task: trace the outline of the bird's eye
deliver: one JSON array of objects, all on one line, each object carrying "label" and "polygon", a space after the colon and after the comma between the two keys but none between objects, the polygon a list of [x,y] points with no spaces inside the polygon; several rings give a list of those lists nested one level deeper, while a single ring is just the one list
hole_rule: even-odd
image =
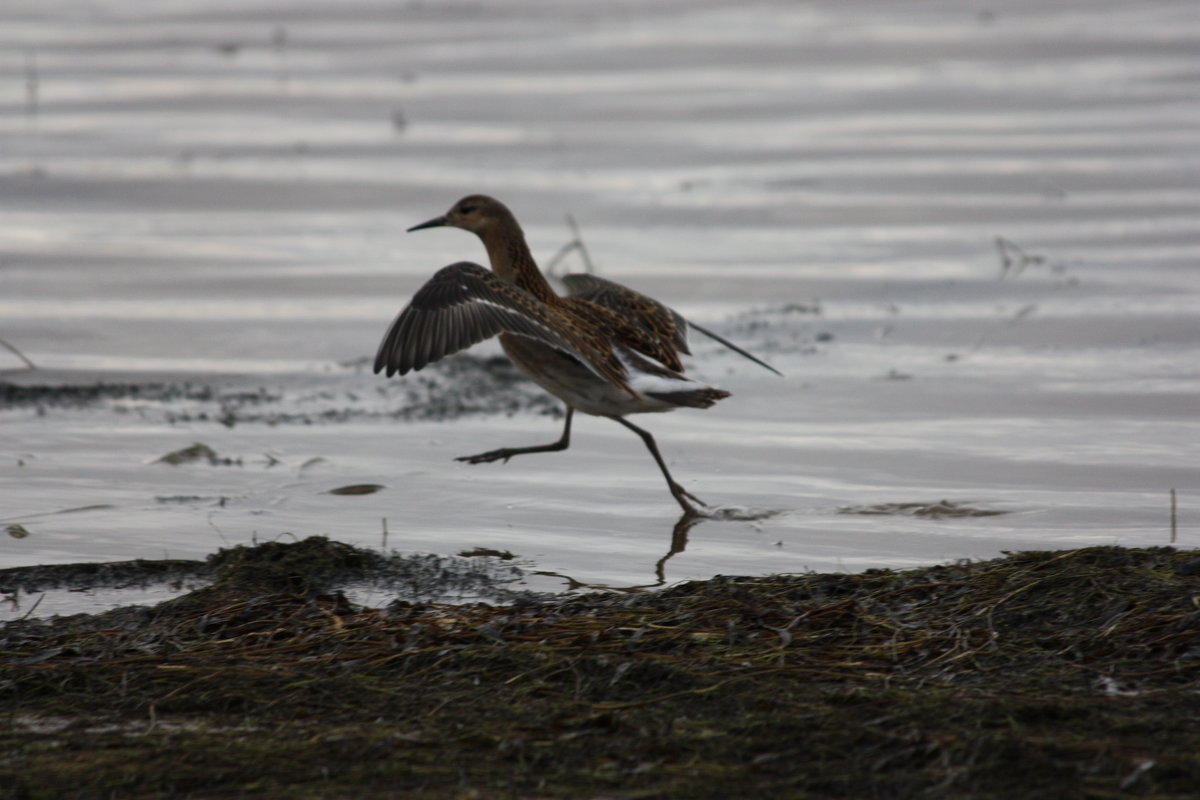
[{"label": "bird's eye", "polygon": [[463,215],[467,215],[473,213],[477,208],[473,205],[463,205],[458,208],[458,213]]}]

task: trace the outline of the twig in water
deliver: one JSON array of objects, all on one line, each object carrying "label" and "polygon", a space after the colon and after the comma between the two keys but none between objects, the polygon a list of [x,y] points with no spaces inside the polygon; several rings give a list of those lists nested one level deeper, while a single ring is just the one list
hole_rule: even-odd
[{"label": "twig in water", "polygon": [[46,595],[44,591],[29,609],[25,613],[21,618],[22,621],[29,618],[38,607]]},{"label": "twig in water", "polygon": [[561,247],[552,258],[548,261],[546,266],[543,271],[547,274],[554,275],[554,269],[566,254],[577,248],[577,242],[571,241]]},{"label": "twig in water", "polygon": [[219,529],[213,521],[214,512],[210,512],[207,516],[207,524],[215,531],[225,544],[228,547],[232,546],[221,529]]},{"label": "twig in water", "polygon": [[1037,304],[1028,304],[1023,306],[1009,318],[1008,323],[1011,325],[1035,312],[1038,308]]},{"label": "twig in water", "polygon": [[388,527],[387,518],[382,518],[382,532],[381,551],[385,553],[387,549]]},{"label": "twig in water", "polygon": [[566,221],[573,235],[573,239],[563,246],[559,250],[547,263],[544,272],[553,275],[554,268],[573,250],[578,250],[584,265],[584,271],[588,274],[594,274],[596,270],[584,243],[577,222],[571,214],[566,214]]},{"label": "twig in water", "polygon": [[2,346],[11,352],[23,361],[29,369],[36,370],[37,366],[27,357],[15,347],[4,340],[0,338],[0,346]]},{"label": "twig in water", "polygon": [[1170,522],[1171,528],[1170,539],[1170,543],[1173,544],[1177,541],[1177,493],[1175,488],[1170,489]]},{"label": "twig in water", "polygon": [[[1001,326],[1012,326],[1021,320],[1033,314],[1038,308],[1038,304],[1026,304],[1001,323]],[[984,345],[1000,328],[994,325],[981,333],[967,352],[972,353],[978,352]]]},{"label": "twig in water", "polygon": [[1022,248],[1010,240],[1000,236],[995,236],[995,245],[1001,260],[1001,273],[999,279],[1003,280],[1010,275],[1015,278],[1029,265],[1043,265],[1046,260],[1044,256],[1026,253]]},{"label": "twig in water", "polygon": [[596,270],[585,245],[577,223],[572,214],[566,214],[566,221],[574,236],[582,259],[584,263],[585,271],[589,274],[594,274]]}]

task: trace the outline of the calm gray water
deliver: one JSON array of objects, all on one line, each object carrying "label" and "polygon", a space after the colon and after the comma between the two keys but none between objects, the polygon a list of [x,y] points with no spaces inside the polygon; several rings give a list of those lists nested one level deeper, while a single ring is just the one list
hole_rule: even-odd
[{"label": "calm gray water", "polygon": [[[1093,544],[1159,545],[1170,542],[1169,491],[1178,490],[1178,545],[1196,547],[1200,412],[1200,19],[1193,2],[909,2],[411,3],[176,0],[164,3],[6,1],[0,16],[0,337],[39,365],[34,372],[0,348],[0,378],[22,386],[161,383],[190,389],[175,397],[115,397],[82,407],[12,403],[0,410],[0,525],[22,524],[28,537],[0,536],[0,565],[205,555],[232,544],[321,533],[361,545],[448,554],[483,546],[516,553],[534,588],[646,585],[727,574],[894,567]],[[543,262],[571,238],[564,215],[574,215],[600,273],[646,291],[773,362],[782,380],[706,341],[695,341],[694,372],[734,393],[712,410],[643,417],[683,485],[722,512],[690,530],[685,551],[671,553],[677,510],[640,441],[606,419],[581,418],[569,451],[471,467],[451,458],[498,447],[554,440],[562,424],[517,389],[511,414],[465,414],[440,421],[396,418],[414,398],[449,393],[471,404],[470,382],[377,378],[364,365],[392,317],[434,269],[457,259],[486,260],[476,239],[454,229],[403,233],[471,191],[493,194],[513,207]],[[158,457],[200,441],[234,463],[165,465]],[[930,519],[903,507],[945,501],[1005,515]],[[377,494],[337,497],[328,490],[355,482],[385,485]]]}]

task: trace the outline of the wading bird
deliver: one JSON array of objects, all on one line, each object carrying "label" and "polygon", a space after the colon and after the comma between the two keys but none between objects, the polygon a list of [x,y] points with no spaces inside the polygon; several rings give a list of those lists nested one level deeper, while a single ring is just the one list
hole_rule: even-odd
[{"label": "wading bird", "polygon": [[565,424],[560,439],[550,444],[503,448],[457,459],[473,464],[487,463],[529,453],[560,451],[568,447],[574,411],[610,418],[640,436],[664,475],[670,491],[687,516],[701,515],[694,504],[706,505],[673,479],[652,435],[624,418],[628,414],[670,411],[680,407],[707,408],[730,393],[685,377],[679,354],[689,354],[686,332],[690,326],[777,374],[774,368],[649,297],[605,279],[583,273],[563,276],[569,295],[560,297],[551,287],[533,259],[517,220],[505,205],[485,195],[471,195],[457,202],[446,214],[412,227],[409,231],[445,226],[476,233],[488,252],[492,270],[470,262],[458,262],[441,268],[417,293],[391,324],[378,350],[373,371],[403,375],[498,334],[502,348],[519,371],[566,404]]}]

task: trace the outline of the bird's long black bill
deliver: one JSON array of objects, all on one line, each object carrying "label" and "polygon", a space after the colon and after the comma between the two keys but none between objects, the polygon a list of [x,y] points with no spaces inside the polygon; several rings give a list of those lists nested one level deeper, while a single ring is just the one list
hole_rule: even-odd
[{"label": "bird's long black bill", "polygon": [[758,364],[768,370],[782,377],[782,373],[770,365],[753,355],[730,342],[718,335],[694,323],[689,320],[687,324],[691,328],[711,338],[744,357]]},{"label": "bird's long black bill", "polygon": [[446,220],[444,216],[438,217],[408,228],[406,232],[412,232],[417,230],[435,227],[440,227],[446,225]]}]

